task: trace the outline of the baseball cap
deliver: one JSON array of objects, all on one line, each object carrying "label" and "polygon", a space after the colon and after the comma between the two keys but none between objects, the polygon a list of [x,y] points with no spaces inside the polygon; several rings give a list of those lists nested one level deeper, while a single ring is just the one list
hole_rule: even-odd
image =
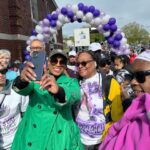
[{"label": "baseball cap", "polygon": [[59,49],[55,49],[51,51],[49,55],[49,59],[50,58],[55,55],[61,55],[67,59],[67,55],[63,50]]},{"label": "baseball cap", "polygon": [[68,55],[71,56],[76,56],[76,51],[73,50],[69,52]]},{"label": "baseball cap", "polygon": [[93,42],[95,43],[92,43],[90,44],[88,49],[92,51],[95,51],[103,49],[102,48],[101,44],[99,43]]}]

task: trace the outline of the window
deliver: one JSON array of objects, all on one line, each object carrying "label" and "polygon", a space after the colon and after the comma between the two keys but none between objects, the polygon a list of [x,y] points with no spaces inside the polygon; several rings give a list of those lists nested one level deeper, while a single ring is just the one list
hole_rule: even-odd
[{"label": "window", "polygon": [[36,22],[39,20],[38,15],[38,4],[37,0],[30,0],[31,8],[31,16],[33,21]]}]

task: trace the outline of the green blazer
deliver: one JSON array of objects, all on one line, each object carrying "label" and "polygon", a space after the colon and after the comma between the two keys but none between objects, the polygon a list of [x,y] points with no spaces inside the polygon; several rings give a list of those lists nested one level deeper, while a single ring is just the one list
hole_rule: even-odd
[{"label": "green blazer", "polygon": [[46,90],[41,90],[40,85],[33,82],[29,83],[27,87],[21,90],[14,88],[18,94],[25,95],[29,95],[30,99],[28,107],[20,124],[16,133],[12,146],[11,150],[84,150],[80,140],[80,135],[79,130],[73,120],[72,116],[72,112],[71,108],[74,103],[80,101],[80,90],[79,85],[77,80],[66,76],[63,73],[57,80],[58,85],[64,88],[65,93],[66,97],[66,103],[62,104],[63,103],[58,103],[56,98]]}]

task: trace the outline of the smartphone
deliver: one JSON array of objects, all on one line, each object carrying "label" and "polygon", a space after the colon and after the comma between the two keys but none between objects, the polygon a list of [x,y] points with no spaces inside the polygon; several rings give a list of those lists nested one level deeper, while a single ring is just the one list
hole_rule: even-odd
[{"label": "smartphone", "polygon": [[38,82],[41,78],[43,74],[43,67],[46,61],[46,52],[44,51],[34,51],[31,56],[31,62],[33,63],[34,67],[33,69],[36,75],[36,79]]}]

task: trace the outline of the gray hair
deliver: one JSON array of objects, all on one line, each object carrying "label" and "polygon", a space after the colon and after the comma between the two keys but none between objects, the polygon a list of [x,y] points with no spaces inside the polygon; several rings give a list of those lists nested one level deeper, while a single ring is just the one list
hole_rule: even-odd
[{"label": "gray hair", "polygon": [[11,52],[9,50],[5,49],[0,49],[0,56],[12,57],[11,56]]},{"label": "gray hair", "polygon": [[38,39],[35,39],[31,41],[30,45],[31,47],[31,45],[34,41],[38,41],[38,42],[42,43],[43,46],[42,46],[45,51],[45,46],[46,48],[45,44],[46,43]]}]

